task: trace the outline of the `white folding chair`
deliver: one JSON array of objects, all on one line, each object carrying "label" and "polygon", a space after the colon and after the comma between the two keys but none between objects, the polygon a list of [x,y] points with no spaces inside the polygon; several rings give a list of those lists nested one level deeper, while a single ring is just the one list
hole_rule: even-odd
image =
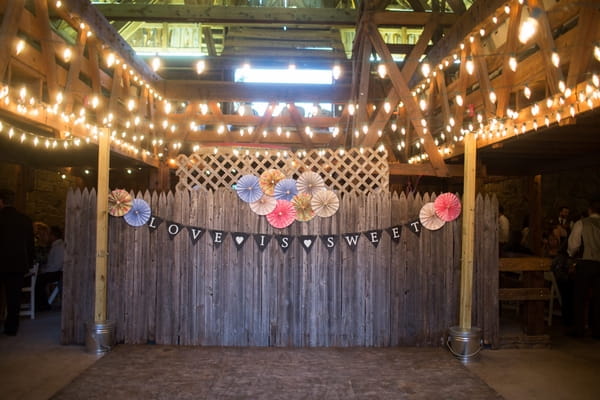
[{"label": "white folding chair", "polygon": [[550,294],[548,320],[548,326],[552,326],[552,319],[554,311],[554,299],[556,298],[560,306],[562,306],[562,300],[560,292],[556,281],[555,276],[553,271],[544,271],[544,279],[550,282]]},{"label": "white folding chair", "polygon": [[26,302],[21,304],[21,308],[20,313],[21,316],[30,316],[31,319],[35,319],[35,287],[38,273],[39,265],[38,263],[35,263],[33,267],[26,276],[29,281],[29,285],[22,288],[22,293],[29,293],[29,303]]}]

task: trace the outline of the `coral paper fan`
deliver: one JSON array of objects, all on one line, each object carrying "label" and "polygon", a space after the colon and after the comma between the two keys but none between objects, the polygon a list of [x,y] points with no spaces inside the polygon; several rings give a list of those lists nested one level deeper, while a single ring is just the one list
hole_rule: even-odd
[{"label": "coral paper fan", "polygon": [[273,196],[274,194],[275,185],[280,181],[285,178],[285,175],[281,172],[275,169],[269,169],[261,174],[259,182],[260,186],[265,195]]},{"label": "coral paper fan", "polygon": [[274,191],[274,197],[279,200],[291,201],[298,192],[296,186],[296,181],[293,179],[283,179],[276,184]]},{"label": "coral paper fan", "polygon": [[115,189],[109,194],[108,199],[108,211],[110,215],[120,217],[124,215],[131,209],[132,205],[132,197],[126,190],[120,189]]},{"label": "coral paper fan", "polygon": [[451,193],[443,193],[435,199],[434,204],[435,211],[437,216],[441,219],[447,222],[453,221],[460,215],[461,211],[461,203],[459,199],[455,194]]},{"label": "coral paper fan", "polygon": [[252,211],[258,215],[267,215],[275,209],[277,202],[275,198],[267,195],[263,195],[258,201],[253,202],[249,204]]},{"label": "coral paper fan", "polygon": [[296,213],[296,220],[298,221],[305,222],[311,220],[315,215],[314,211],[311,205],[312,196],[306,193],[298,193],[292,200]]},{"label": "coral paper fan", "polygon": [[237,193],[241,200],[249,203],[257,201],[263,196],[263,192],[259,184],[259,178],[253,175],[244,175],[237,181],[236,188]]},{"label": "coral paper fan", "polygon": [[266,216],[268,221],[273,227],[281,229],[286,227],[290,225],[294,222],[296,215],[295,209],[291,202],[283,200],[277,200],[277,204],[274,210]]},{"label": "coral paper fan", "polygon": [[146,224],[150,218],[151,214],[151,209],[147,202],[141,199],[134,199],[133,202],[132,207],[127,214],[124,215],[124,219],[129,225],[137,227]]},{"label": "coral paper fan", "polygon": [[422,225],[426,228],[430,230],[436,230],[441,228],[445,223],[445,221],[438,217],[435,212],[434,202],[429,202],[424,204],[420,211],[419,215],[419,219]]},{"label": "coral paper fan", "polygon": [[324,190],[318,192],[314,194],[311,201],[311,205],[316,215],[320,217],[329,217],[335,214],[339,207],[339,200],[337,196],[333,191],[328,190]]},{"label": "coral paper fan", "polygon": [[308,171],[301,174],[297,181],[297,188],[300,193],[306,193],[312,195],[319,191],[326,190],[325,185],[323,180],[321,176],[313,171]]}]

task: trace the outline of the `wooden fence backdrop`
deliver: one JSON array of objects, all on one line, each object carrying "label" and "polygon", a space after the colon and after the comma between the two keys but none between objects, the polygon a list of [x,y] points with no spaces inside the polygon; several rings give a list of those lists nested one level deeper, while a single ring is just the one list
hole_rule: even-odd
[{"label": "wooden fence backdrop", "polygon": [[[307,253],[296,238],[287,252],[283,252],[274,237],[265,251],[260,252],[251,235],[241,250],[237,250],[230,235],[216,248],[207,232],[194,246],[185,230],[170,240],[164,221],[154,232],[146,226],[135,228],[127,225],[123,218],[109,217],[108,319],[116,321],[116,342],[232,346],[360,346],[441,345],[448,327],[458,324],[461,236],[460,218],[437,231],[423,229],[419,237],[403,226],[400,243],[395,243],[385,231],[377,249],[363,236],[354,252],[341,239],[330,254],[319,239]],[[362,196],[342,195],[339,212],[331,218],[316,218],[307,223],[296,222],[284,230],[273,229],[264,217],[258,217],[232,190],[220,189],[215,192],[138,193],[151,205],[153,215],[185,225],[235,232],[300,235],[341,234],[383,229],[417,219],[421,206],[436,196],[377,193]],[[84,323],[93,321],[96,191],[77,190],[68,193],[61,341],[66,344],[84,343]],[[484,341],[493,345],[498,342],[498,307],[497,203],[496,199],[478,195],[476,205],[476,227],[473,324],[483,329]]]}]

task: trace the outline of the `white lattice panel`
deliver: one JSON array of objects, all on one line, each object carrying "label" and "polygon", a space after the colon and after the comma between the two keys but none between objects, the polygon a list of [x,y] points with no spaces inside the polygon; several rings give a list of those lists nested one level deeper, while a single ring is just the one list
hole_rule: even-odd
[{"label": "white lattice panel", "polygon": [[194,153],[189,156],[179,155],[176,160],[178,166],[177,173],[179,179],[177,190],[215,190],[219,187],[231,187],[243,174],[253,174],[258,176],[268,169],[277,169],[284,173],[287,177],[297,179],[302,172],[311,171],[320,174],[328,188],[340,192],[348,193],[389,192],[389,170],[386,150],[380,151],[373,149],[358,149],[354,148],[342,152],[329,149],[293,153],[270,151],[240,150],[235,152]]}]

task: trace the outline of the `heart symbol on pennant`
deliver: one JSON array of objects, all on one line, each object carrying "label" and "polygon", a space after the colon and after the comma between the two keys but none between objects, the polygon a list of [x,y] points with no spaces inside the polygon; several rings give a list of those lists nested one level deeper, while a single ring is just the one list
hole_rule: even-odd
[{"label": "heart symbol on pennant", "polygon": [[309,247],[311,246],[312,242],[312,240],[310,239],[305,239],[303,242],[304,246],[308,248]]},{"label": "heart symbol on pennant", "polygon": [[235,239],[236,243],[239,245],[244,241],[244,237],[242,236],[236,236]]}]

